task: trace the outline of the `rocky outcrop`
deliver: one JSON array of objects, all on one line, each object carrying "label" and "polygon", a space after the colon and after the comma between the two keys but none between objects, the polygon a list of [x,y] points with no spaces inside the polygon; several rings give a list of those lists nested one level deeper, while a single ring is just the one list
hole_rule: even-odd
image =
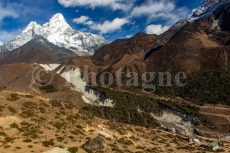
[{"label": "rocky outcrop", "polygon": [[105,148],[104,147],[104,146],[102,137],[98,136],[96,138],[88,140],[85,144],[82,145],[82,148],[87,151],[90,152],[95,151],[99,151]]}]

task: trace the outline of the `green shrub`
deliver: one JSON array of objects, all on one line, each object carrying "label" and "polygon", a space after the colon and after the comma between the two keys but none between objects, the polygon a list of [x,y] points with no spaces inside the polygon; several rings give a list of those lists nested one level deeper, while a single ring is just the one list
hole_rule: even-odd
[{"label": "green shrub", "polygon": [[7,98],[8,101],[16,101],[21,98],[19,96],[17,93],[13,93],[15,94],[11,94],[10,97]]},{"label": "green shrub", "polygon": [[39,126],[38,126],[31,124],[28,123],[24,121],[25,122],[21,122],[20,124],[21,126],[17,128],[18,130],[19,131],[24,134],[21,134],[26,137],[28,137],[32,139],[35,139],[39,137],[38,134],[41,133],[40,128],[39,130]]},{"label": "green shrub", "polygon": [[150,96],[152,95],[147,95],[129,92],[123,92],[101,87],[93,87],[92,89],[98,92],[102,93],[103,97],[112,98],[114,103],[114,107],[99,107],[88,105],[82,109],[88,116],[95,116],[106,119],[123,123],[146,127],[149,128],[154,128],[160,126],[158,122],[153,118],[151,114],[161,115],[166,108],[173,110],[196,117],[199,113],[199,108],[182,101],[177,101],[157,99]]},{"label": "green shrub", "polygon": [[226,72],[220,72],[213,71],[209,72],[194,72],[193,74],[189,75],[185,86],[183,87],[175,87],[177,86],[169,87],[157,87],[156,93],[162,95],[178,96],[186,99],[199,102],[198,104],[202,105],[206,103],[217,104],[223,104],[230,105],[230,74]]},{"label": "green shrub", "polygon": [[57,137],[57,141],[60,142],[62,142],[66,139],[63,137]]},{"label": "green shrub", "polygon": [[116,147],[112,148],[112,151],[115,152],[119,153],[123,153],[123,151]]},{"label": "green shrub", "polygon": [[46,84],[42,85],[41,84],[40,90],[42,90],[46,92],[47,93],[55,92],[56,91],[55,87],[51,84],[46,85]]},{"label": "green shrub", "polygon": [[5,107],[6,106],[1,106],[0,104],[0,112],[2,112]]},{"label": "green shrub", "polygon": [[77,153],[78,149],[78,147],[72,147],[67,150],[71,153]]},{"label": "green shrub", "polygon": [[133,142],[129,140],[122,138],[121,138],[117,140],[117,142],[125,146],[128,146],[133,144]]},{"label": "green shrub", "polygon": [[19,115],[25,118],[28,118],[33,116],[34,114],[35,113],[30,110],[23,110],[25,111],[21,111],[23,112]]},{"label": "green shrub", "polygon": [[19,125],[15,123],[14,123],[10,125],[12,129],[13,128],[18,129],[19,127]]},{"label": "green shrub", "polygon": [[162,100],[154,99],[150,97],[132,93],[130,92],[122,92],[109,89],[107,89],[100,87],[93,87],[94,90],[101,93],[106,97],[112,99],[115,105],[114,107],[97,107],[88,105],[88,106],[83,108],[83,112],[84,110],[88,115],[89,116],[95,116],[107,119],[114,120],[121,123],[131,124],[150,128],[154,128],[159,126],[159,124],[151,115],[151,113],[160,115],[166,107],[175,110],[188,114],[195,114],[200,110],[192,106],[184,104],[179,104],[179,103],[166,100]]},{"label": "green shrub", "polygon": [[32,140],[30,139],[26,139],[22,141],[27,143],[29,142],[32,142]]},{"label": "green shrub", "polygon": [[6,133],[1,131],[0,132],[0,136],[6,136]]},{"label": "green shrub", "polygon": [[48,141],[44,141],[43,140],[42,145],[46,147],[54,146],[55,145],[53,141],[54,140],[50,140]]},{"label": "green shrub", "polygon": [[12,142],[16,139],[12,137],[8,137],[8,136],[4,138],[4,144],[6,144],[10,142]]},{"label": "green shrub", "polygon": [[25,102],[21,105],[25,108],[30,109],[37,109],[38,105],[34,102],[29,101]]},{"label": "green shrub", "polygon": [[55,127],[59,130],[60,130],[66,127],[65,124],[66,123],[60,122],[56,122],[52,125]]},{"label": "green shrub", "polygon": [[10,106],[8,106],[8,110],[12,113],[14,114],[17,113],[17,110],[14,108]]}]

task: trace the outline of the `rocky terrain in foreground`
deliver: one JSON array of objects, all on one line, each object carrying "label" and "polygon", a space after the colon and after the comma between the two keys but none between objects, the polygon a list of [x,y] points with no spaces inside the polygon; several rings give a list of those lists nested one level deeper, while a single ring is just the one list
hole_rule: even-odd
[{"label": "rocky terrain in foreground", "polygon": [[[14,152],[21,153],[27,152],[44,153],[51,153],[56,152],[65,153],[104,152],[116,152],[120,153],[125,152],[147,153],[164,152],[195,152],[199,153],[204,152],[213,152],[209,145],[215,140],[200,137],[194,138],[196,137],[191,138],[187,136],[183,136],[170,132],[163,131],[161,128],[151,129],[138,126],[133,126],[119,123],[95,117],[84,111],[83,107],[79,107],[79,103],[83,103],[80,98],[76,99],[76,103],[49,98],[49,96],[42,96],[34,94],[14,92],[4,90],[0,90],[0,115],[0,150],[6,153],[10,153]],[[230,143],[223,141],[219,141],[219,152],[230,152]]]}]

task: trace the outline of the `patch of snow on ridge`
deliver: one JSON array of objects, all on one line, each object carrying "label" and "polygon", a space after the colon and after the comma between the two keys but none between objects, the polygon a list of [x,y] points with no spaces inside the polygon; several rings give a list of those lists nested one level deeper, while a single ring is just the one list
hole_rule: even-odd
[{"label": "patch of snow on ridge", "polygon": [[[86,103],[97,106],[112,107],[114,107],[113,101],[102,96],[101,93],[96,92],[93,90],[88,88],[88,84],[87,83],[82,77],[82,76],[81,72],[79,68],[75,68],[69,69],[61,73],[62,71],[65,67],[64,66],[59,69],[58,69],[56,73],[60,75],[62,77],[69,83],[73,86],[72,89],[73,90],[82,93],[82,98]],[[38,64],[42,67],[47,71],[51,71],[51,72],[57,69],[60,65],[61,64]]]},{"label": "patch of snow on ridge", "polygon": [[66,81],[70,83],[74,86],[73,89],[74,90],[80,92],[84,92],[85,90],[86,85],[87,87],[87,83],[81,78],[81,74],[80,69],[72,69],[67,71],[66,71],[61,74],[62,77],[66,79]]},{"label": "patch of snow on ridge", "polygon": [[190,21],[193,21],[204,17],[211,16],[213,13],[214,12],[223,6],[229,3],[230,3],[230,1],[228,0],[205,0],[194,12],[194,13],[191,18]]},{"label": "patch of snow on ridge", "polygon": [[108,107],[114,107],[113,101],[110,99],[103,98],[101,94],[94,91],[95,90],[87,89],[87,83],[82,77],[81,72],[79,68],[73,68],[70,70],[66,71],[61,74],[62,77],[65,78],[67,82],[71,83],[73,86],[72,90],[82,93],[82,99],[87,103],[92,105]]},{"label": "patch of snow on ridge", "polygon": [[160,122],[163,125],[168,128],[172,128],[181,133],[188,135],[192,135],[193,133],[193,126],[191,122],[192,121],[185,121],[184,118],[183,114],[181,114],[175,111],[167,109],[166,108],[161,116],[159,116],[152,114],[153,118]]},{"label": "patch of snow on ridge", "polygon": [[52,71],[56,69],[56,68],[60,66],[60,64],[38,64],[45,69],[47,71]]}]

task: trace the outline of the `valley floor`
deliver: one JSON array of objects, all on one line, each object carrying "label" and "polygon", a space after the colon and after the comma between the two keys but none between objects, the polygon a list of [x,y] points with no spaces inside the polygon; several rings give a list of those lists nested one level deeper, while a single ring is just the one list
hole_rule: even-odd
[{"label": "valley floor", "polygon": [[[24,93],[19,93],[3,90],[0,94],[0,153],[27,153],[31,152],[38,153],[73,153],[77,152],[81,153],[88,152],[103,152],[108,153],[112,152],[123,153],[156,153],[163,152],[182,153],[184,152],[191,153],[213,152],[208,145],[214,140],[202,138],[199,138],[201,144],[189,144],[189,137],[179,135],[161,130],[160,128],[155,129],[151,129],[104,120],[91,116],[87,115],[77,106],[78,101],[74,103],[57,100],[52,100],[48,98],[37,95],[33,95]],[[230,152],[230,143],[223,141],[218,152]],[[202,111],[205,111],[205,106]]]}]

